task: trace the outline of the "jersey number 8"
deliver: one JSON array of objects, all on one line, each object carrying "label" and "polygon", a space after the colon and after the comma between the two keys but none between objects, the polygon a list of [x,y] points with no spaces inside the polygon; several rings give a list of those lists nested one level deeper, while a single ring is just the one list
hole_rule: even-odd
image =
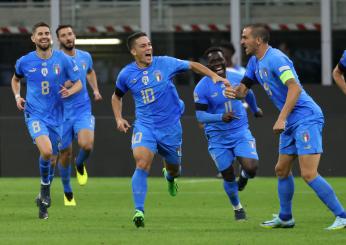
[{"label": "jersey number 8", "polygon": [[47,81],[43,81],[41,84],[41,86],[42,94],[45,95],[49,94],[49,82]]}]

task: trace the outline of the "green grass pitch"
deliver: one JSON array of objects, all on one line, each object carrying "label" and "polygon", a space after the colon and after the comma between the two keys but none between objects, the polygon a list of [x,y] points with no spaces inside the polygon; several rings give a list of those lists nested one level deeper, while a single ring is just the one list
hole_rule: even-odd
[{"label": "green grass pitch", "polygon": [[[39,178],[0,178],[0,244],[132,244],[148,245],[153,244],[173,245],[192,244],[248,244],[252,245],[263,244],[331,244],[346,244],[346,229],[338,231],[329,231],[323,230],[334,221],[334,217],[319,200],[312,191],[300,178],[296,178],[296,190],[293,202],[293,210],[296,221],[296,227],[292,229],[280,229],[268,230],[260,227],[259,223],[270,218],[272,213],[278,212],[278,204],[275,178],[258,178],[249,182],[245,190],[240,193],[241,201],[247,212],[248,222],[234,222],[233,211],[223,190],[221,180],[212,178],[179,178],[179,194],[175,198],[168,195],[166,181],[162,178],[150,178],[148,182],[148,193],[146,201],[145,228],[136,229],[132,222],[133,209],[130,178],[90,178],[88,184],[83,187],[78,186],[76,179],[72,180],[77,207],[64,207],[62,189],[60,178],[55,178],[52,187],[52,206],[49,210],[49,220],[39,220],[37,216],[38,210],[34,203],[34,199],[38,192],[39,186]],[[341,202],[346,206],[346,178],[327,178],[334,188]]]}]

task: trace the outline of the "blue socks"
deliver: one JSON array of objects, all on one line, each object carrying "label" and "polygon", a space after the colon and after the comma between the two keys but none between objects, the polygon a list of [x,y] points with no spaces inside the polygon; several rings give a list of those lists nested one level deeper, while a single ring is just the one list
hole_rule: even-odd
[{"label": "blue socks", "polygon": [[82,165],[89,156],[91,151],[86,151],[82,149],[81,148],[76,159],[76,164],[77,168],[81,166],[82,166]]},{"label": "blue socks", "polygon": [[41,180],[41,184],[45,185],[49,185],[50,183],[49,179],[50,167],[50,160],[45,161],[40,155],[39,162],[39,164]]},{"label": "blue socks", "polygon": [[72,193],[72,189],[70,183],[71,167],[70,163],[67,167],[62,166],[61,163],[58,163],[59,173],[60,171],[61,180],[63,185],[64,193]]},{"label": "blue socks", "polygon": [[279,215],[280,219],[286,221],[291,219],[292,217],[292,202],[294,191],[294,178],[291,174],[286,178],[279,178],[278,181],[278,194],[280,202],[280,211]]},{"label": "blue socks", "polygon": [[136,209],[141,211],[144,212],[144,204],[147,192],[147,180],[148,174],[145,170],[137,168],[136,169],[132,177],[132,189],[135,208]]},{"label": "blue socks", "polygon": [[50,164],[49,178],[50,183],[52,183],[54,177],[55,171],[55,166],[51,165]]},{"label": "blue socks", "polygon": [[224,180],[223,185],[225,191],[233,207],[236,208],[238,207],[240,203],[238,193],[238,185],[236,181],[229,182]]},{"label": "blue socks", "polygon": [[336,195],[332,188],[329,184],[323,177],[319,176],[318,176],[307,184],[312,188],[323,203],[332,211],[335,216],[339,216],[342,218],[346,218],[346,214],[344,209],[336,196]]}]

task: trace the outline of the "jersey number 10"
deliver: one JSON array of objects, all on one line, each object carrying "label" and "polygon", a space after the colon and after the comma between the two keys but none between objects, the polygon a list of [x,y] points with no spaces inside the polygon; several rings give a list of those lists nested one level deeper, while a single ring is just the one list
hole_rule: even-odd
[{"label": "jersey number 10", "polygon": [[142,100],[143,98],[143,103],[146,104],[153,102],[155,99],[154,92],[152,88],[148,88],[144,90],[141,90]]}]

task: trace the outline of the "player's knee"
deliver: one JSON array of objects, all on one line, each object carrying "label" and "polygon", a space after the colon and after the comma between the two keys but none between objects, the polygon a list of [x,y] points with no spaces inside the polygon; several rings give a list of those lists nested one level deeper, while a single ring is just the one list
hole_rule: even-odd
[{"label": "player's knee", "polygon": [[291,170],[287,169],[281,165],[277,164],[276,164],[275,168],[275,172],[277,177],[284,178],[288,176],[290,172],[290,171]]},{"label": "player's knee", "polygon": [[80,142],[80,144],[79,144],[81,148],[85,151],[92,151],[93,147],[93,142]]},{"label": "player's knee", "polygon": [[180,175],[180,171],[181,173],[180,168],[181,170],[180,166],[181,165],[172,165],[168,166],[167,164],[166,169],[170,176],[175,177],[179,177]]},{"label": "player's knee", "polygon": [[305,182],[309,182],[316,178],[316,176],[319,174],[315,171],[301,171],[301,176],[304,180]]},{"label": "player's knee", "polygon": [[145,159],[136,159],[136,168],[142,169],[148,172],[149,172],[151,166],[151,162],[150,164],[149,162],[144,160]]},{"label": "player's knee", "polygon": [[231,182],[235,181],[235,177],[234,170],[233,166],[230,166],[230,167],[222,171],[221,170],[221,174],[224,180],[230,182]]},{"label": "player's knee", "polygon": [[46,161],[51,159],[52,157],[53,152],[51,148],[46,148],[48,149],[44,149],[40,151],[41,156],[45,161],[46,159]]},{"label": "player's knee", "polygon": [[63,166],[66,167],[72,158],[72,151],[68,150],[66,151],[62,151],[60,157],[60,161]]}]

